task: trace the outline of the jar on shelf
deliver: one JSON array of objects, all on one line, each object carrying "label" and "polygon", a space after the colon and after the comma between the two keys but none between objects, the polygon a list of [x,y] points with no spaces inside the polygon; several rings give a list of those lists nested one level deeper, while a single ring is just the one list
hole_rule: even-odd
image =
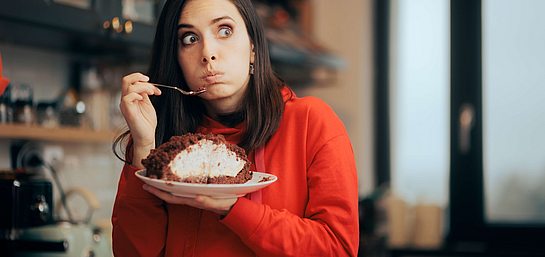
[{"label": "jar on shelf", "polygon": [[37,104],[36,111],[36,120],[37,124],[43,127],[48,128],[58,128],[59,126],[59,121],[57,103],[55,102],[42,102]]},{"label": "jar on shelf", "polygon": [[11,86],[9,83],[7,87],[0,97],[0,124],[4,124],[11,123],[13,120],[13,114],[12,103],[11,98],[12,100],[11,93]]},{"label": "jar on shelf", "polygon": [[13,119],[14,123],[20,123],[29,125],[34,123],[35,116],[34,112],[33,99],[33,91],[30,85],[22,84],[17,87],[14,87],[15,93],[15,99],[13,109]]}]

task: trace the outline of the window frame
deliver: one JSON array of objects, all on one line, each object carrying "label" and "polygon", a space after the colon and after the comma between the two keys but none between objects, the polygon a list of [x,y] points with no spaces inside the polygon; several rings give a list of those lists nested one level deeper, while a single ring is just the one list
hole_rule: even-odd
[{"label": "window frame", "polygon": [[[442,251],[451,253],[520,254],[544,254],[545,248],[541,239],[545,233],[545,224],[487,223],[485,218],[483,154],[482,57],[482,0],[450,0],[450,7],[450,111],[450,146],[449,199],[446,226],[448,230]],[[375,118],[375,186],[390,185],[390,152],[389,95],[388,66],[390,0],[374,0],[374,40],[375,56],[374,60],[375,78],[374,112]],[[465,151],[460,150],[460,114],[462,106],[472,106],[474,115],[472,127],[469,134],[471,144],[469,149]]]},{"label": "window frame", "polygon": [[[485,209],[483,154],[482,57],[482,0],[457,0],[451,2],[451,125],[450,172],[449,191],[450,229],[447,239],[455,249],[461,247],[467,242],[480,242],[479,249],[489,252],[545,252],[545,248],[542,243],[542,238],[545,233],[545,225],[541,224],[490,223],[486,222]],[[470,132],[471,148],[465,153],[460,150],[460,114],[463,104],[469,104],[473,106],[475,121]]]}]

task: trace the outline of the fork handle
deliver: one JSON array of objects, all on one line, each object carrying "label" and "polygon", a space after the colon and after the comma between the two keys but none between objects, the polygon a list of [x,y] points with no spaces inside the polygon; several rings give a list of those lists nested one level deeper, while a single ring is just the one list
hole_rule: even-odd
[{"label": "fork handle", "polygon": [[178,88],[176,87],[164,85],[155,83],[149,83],[148,81],[148,83],[153,85],[156,86],[169,88],[178,90]]}]

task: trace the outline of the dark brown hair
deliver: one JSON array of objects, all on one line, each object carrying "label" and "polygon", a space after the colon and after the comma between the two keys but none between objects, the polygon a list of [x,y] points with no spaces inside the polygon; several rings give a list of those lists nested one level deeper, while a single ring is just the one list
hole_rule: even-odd
[{"label": "dark brown hair", "polygon": [[[238,144],[248,152],[263,146],[279,127],[284,106],[281,90],[286,84],[274,74],[270,63],[268,47],[261,21],[250,0],[230,0],[237,8],[245,23],[248,35],[254,47],[255,56],[254,61],[254,74],[250,76],[248,87],[238,110],[246,115],[246,132],[242,141]],[[156,32],[151,54],[148,75],[151,81],[168,85],[174,85],[183,89],[189,90],[177,59],[177,26],[182,11],[185,5],[189,0],[170,0],[165,3],[158,21]],[[202,116],[206,111],[200,98],[192,96],[187,96],[168,90],[162,90],[162,96],[150,96],[157,115],[157,126],[155,136],[157,146],[169,140],[172,136],[195,132],[202,120]],[[127,131],[117,137],[113,145],[113,150],[117,157],[125,161],[131,162],[120,157],[117,152],[117,148],[122,148],[121,144],[128,138],[131,131]],[[132,146],[132,140],[129,140],[127,150]]]}]

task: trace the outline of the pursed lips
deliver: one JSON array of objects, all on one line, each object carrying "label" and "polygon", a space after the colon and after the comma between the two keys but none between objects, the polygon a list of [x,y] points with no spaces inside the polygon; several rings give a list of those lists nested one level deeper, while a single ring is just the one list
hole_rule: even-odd
[{"label": "pursed lips", "polygon": [[221,73],[211,73],[206,75],[201,78],[202,79],[207,82],[212,84],[214,83],[218,83],[221,78],[224,75]]}]

